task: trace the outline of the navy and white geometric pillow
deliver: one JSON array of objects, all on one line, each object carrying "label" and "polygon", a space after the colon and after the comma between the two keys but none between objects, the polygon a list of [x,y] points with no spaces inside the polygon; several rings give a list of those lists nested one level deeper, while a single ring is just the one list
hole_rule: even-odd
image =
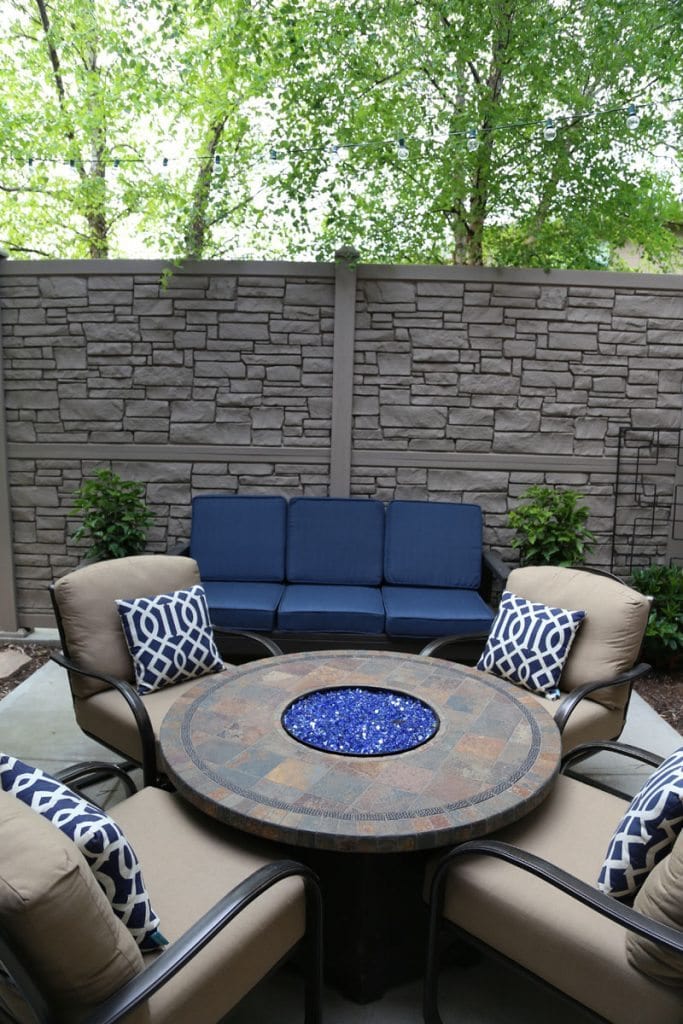
[{"label": "navy and white geometric pillow", "polygon": [[223,669],[224,665],[214,641],[205,593],[202,586],[196,585],[188,589],[155,596],[116,601],[129,650],[134,663],[135,678],[138,691],[142,694],[150,693],[165,686],[197,678]]},{"label": "navy and white geometric pillow", "polygon": [[683,746],[665,759],[633,799],[611,839],[600,873],[597,886],[601,891],[620,899],[632,897],[637,892],[654,866],[669,853],[683,827]]},{"label": "navy and white geometric pillow", "polygon": [[95,878],[107,897],[115,914],[129,930],[142,951],[154,951],[168,942],[159,931],[159,920],[152,908],[136,855],[117,824],[108,815],[38,768],[33,767],[10,755],[0,753],[0,788],[16,797],[58,828],[75,843],[92,870]]},{"label": "navy and white geometric pillow", "polygon": [[559,680],[572,643],[585,616],[585,611],[573,611],[529,601],[506,590],[502,596],[498,613],[492,625],[485,648],[477,664],[477,669],[488,672],[552,699],[560,697]]}]

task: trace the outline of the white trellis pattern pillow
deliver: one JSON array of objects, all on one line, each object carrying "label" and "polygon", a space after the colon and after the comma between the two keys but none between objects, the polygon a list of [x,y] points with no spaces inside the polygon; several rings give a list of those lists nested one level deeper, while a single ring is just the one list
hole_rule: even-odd
[{"label": "white trellis pattern pillow", "polygon": [[73,841],[83,855],[116,914],[131,933],[142,951],[155,951],[167,941],[159,931],[159,919],[153,910],[144,883],[140,866],[134,851],[119,827],[109,816],[48,774],[10,755],[0,753],[0,788],[20,800],[49,821]]},{"label": "white trellis pattern pillow", "polygon": [[611,839],[599,876],[597,886],[601,891],[620,899],[632,897],[641,887],[653,867],[669,853],[683,827],[683,746],[665,759],[633,799]]},{"label": "white trellis pattern pillow", "polygon": [[556,700],[560,695],[559,686],[560,677],[573,641],[586,613],[549,606],[520,597],[506,590],[502,596],[497,615],[492,625],[485,648],[477,664],[478,669],[506,679],[531,691]]},{"label": "white trellis pattern pillow", "polygon": [[205,592],[200,584],[187,589],[155,596],[116,601],[128,647],[133,660],[137,689],[143,695],[168,686],[222,670],[224,665],[214,641]]}]

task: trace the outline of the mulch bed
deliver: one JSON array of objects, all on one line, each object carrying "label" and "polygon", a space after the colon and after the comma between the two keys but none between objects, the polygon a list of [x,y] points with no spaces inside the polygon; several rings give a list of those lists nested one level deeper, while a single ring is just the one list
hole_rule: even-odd
[{"label": "mulch bed", "polygon": [[[683,734],[683,671],[677,672],[654,671],[645,678],[636,682],[635,690],[657,711],[659,715],[679,732]],[[10,643],[0,644],[0,650],[10,649],[29,655],[29,660],[6,679],[0,679],[0,700],[31,675],[49,659],[51,647],[44,643]]]}]

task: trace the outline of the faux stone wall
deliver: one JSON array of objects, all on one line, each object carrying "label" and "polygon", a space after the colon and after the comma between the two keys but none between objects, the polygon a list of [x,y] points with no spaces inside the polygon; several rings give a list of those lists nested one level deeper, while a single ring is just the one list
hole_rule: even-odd
[{"label": "faux stone wall", "polygon": [[[677,475],[683,357],[683,283],[680,278],[613,274],[551,273],[444,267],[358,267],[354,335],[349,339],[336,282],[337,268],[330,265],[199,263],[162,277],[162,264],[126,262],[0,263],[0,307],[7,438],[8,502],[20,625],[52,624],[46,584],[78,563],[84,548],[69,539],[76,522],[68,517],[73,491],[97,466],[110,466],[126,478],[141,480],[156,516],[149,547],[159,551],[188,536],[191,495],[203,492],[328,494],[332,466],[346,427],[351,434],[350,492],[355,495],[474,501],[484,506],[487,541],[514,560],[506,514],[529,484],[541,482],[575,487],[585,494],[599,543],[590,561],[609,567],[614,533],[616,463],[620,429],[633,428],[645,447],[638,488],[629,481],[633,460],[622,465],[617,571],[627,569],[634,545],[639,563],[670,556],[672,494]],[[332,364],[347,344],[353,348],[353,381]]]},{"label": "faux stone wall", "polygon": [[[610,566],[615,507],[615,473],[620,431],[630,427],[629,442],[647,446],[642,493],[633,494],[633,448],[621,466],[624,489],[619,498],[619,529],[625,528],[617,570],[667,557],[675,466],[678,456],[683,376],[683,283],[680,278],[653,279],[611,274],[551,274],[473,270],[448,276],[425,268],[395,268],[384,275],[381,268],[360,268],[357,303],[354,422],[354,447],[357,459],[351,490],[356,494],[474,501],[484,506],[489,540],[511,556],[507,511],[532,482],[577,488],[585,494],[592,513],[590,525],[600,539],[592,561]],[[418,459],[425,452],[443,454],[440,464]],[[405,453],[399,466],[384,457],[387,451]],[[655,435],[660,443],[655,454],[649,441]],[[634,521],[636,552],[630,551]],[[650,507],[656,494],[656,514]]]}]

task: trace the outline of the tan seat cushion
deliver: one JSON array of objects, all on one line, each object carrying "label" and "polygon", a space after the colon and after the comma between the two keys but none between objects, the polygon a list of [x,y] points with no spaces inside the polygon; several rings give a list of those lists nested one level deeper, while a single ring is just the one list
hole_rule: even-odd
[{"label": "tan seat cushion", "polygon": [[[93,563],[66,575],[55,583],[55,593],[69,656],[79,665],[112,675],[133,683],[134,679],[133,665],[114,600],[156,595],[190,587],[201,582],[196,561],[187,557],[164,555],[140,555]],[[71,684],[75,696],[86,697],[105,688],[105,684],[91,677],[72,673]]]},{"label": "tan seat cushion", "polygon": [[[623,730],[625,711],[613,709],[589,700],[581,700],[571,713],[562,734],[562,750],[563,754],[584,742],[617,738]],[[553,717],[557,711],[561,701],[550,701],[534,693],[533,696],[545,711]]]},{"label": "tan seat cushion", "polygon": [[[125,700],[119,692],[110,688],[84,699],[78,697],[73,701],[76,719],[81,729],[109,745],[115,750],[137,761],[141,760],[141,744],[134,717]],[[159,731],[164,717],[174,702],[199,681],[194,679],[144,695],[142,699],[149,716],[157,741],[157,761],[161,765],[158,743]],[[229,667],[223,672],[203,677],[203,681],[210,679],[229,679],[235,669]]]},{"label": "tan seat cushion", "polygon": [[[657,864],[650,873],[636,897],[634,907],[642,913],[656,921],[683,930],[683,832],[678,838],[670,854]],[[626,939],[626,951],[629,962],[640,971],[666,984],[683,987],[683,954],[665,950],[660,946],[630,932]],[[680,997],[683,1007],[683,992]]]},{"label": "tan seat cushion", "polygon": [[[573,610],[585,610],[586,616],[573,643],[560,680],[561,689],[568,692],[588,682],[609,679],[633,667],[638,657],[649,615],[650,603],[647,597],[613,579],[577,569],[551,566],[528,566],[513,570],[508,577],[506,589],[529,600]],[[628,698],[628,687],[616,687],[597,693],[591,699],[615,709],[623,708]]]},{"label": "tan seat cushion", "polygon": [[[164,934],[173,942],[184,930],[232,888],[263,863],[288,855],[273,844],[258,842],[203,815],[175,794],[149,787],[110,810],[135,848],[145,873],[146,884],[163,923]],[[148,1002],[152,1020],[161,1024],[210,1024],[217,1021],[253,987],[303,936],[305,928],[305,910],[302,881],[295,878],[283,881],[253,903],[227,929]]]},{"label": "tan seat cushion", "polygon": [[[57,828],[10,794],[0,792],[0,917],[4,928],[20,957],[53,1009],[59,1009],[62,1021],[80,1019],[83,1010],[94,1006],[140,972],[143,966],[142,956],[130,933],[115,915],[86,862],[72,841]],[[149,1019],[144,1012],[130,1019],[138,1024]]]},{"label": "tan seat cushion", "polygon": [[[644,1019],[662,1024],[681,1024],[681,994],[633,969],[627,961],[624,929],[524,871],[489,857],[464,857],[450,872],[444,911],[449,919],[615,1024],[643,1024]],[[611,836],[629,802],[561,775],[547,800],[523,819],[494,836],[536,854],[594,886]]]}]

